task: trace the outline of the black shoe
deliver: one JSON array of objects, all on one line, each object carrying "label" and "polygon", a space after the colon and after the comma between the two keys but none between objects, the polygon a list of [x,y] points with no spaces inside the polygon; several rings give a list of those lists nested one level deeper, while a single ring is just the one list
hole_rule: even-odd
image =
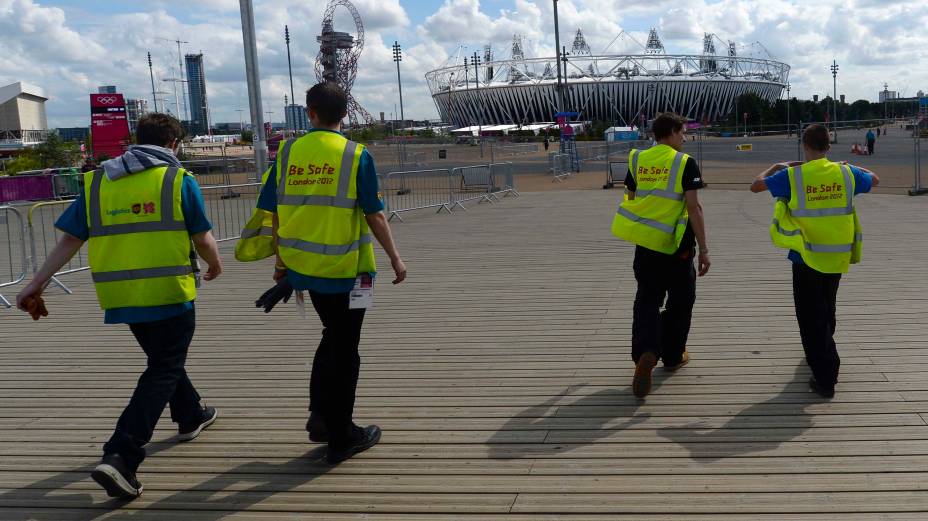
[{"label": "black shoe", "polygon": [[809,386],[811,391],[815,392],[824,398],[829,399],[833,398],[835,394],[835,390],[833,386],[829,388],[825,388],[818,383],[814,377],[811,377],[809,381]]},{"label": "black shoe", "polygon": [[380,441],[382,432],[380,428],[374,424],[365,428],[354,426],[353,429],[356,435],[348,446],[336,448],[330,444],[327,453],[327,460],[329,464],[334,465],[350,458],[355,455],[372,447]]},{"label": "black shoe", "polygon": [[324,420],[321,415],[311,411],[306,427],[309,434],[309,441],[316,443],[327,443],[329,439],[327,428]]},{"label": "black shoe", "polygon": [[198,437],[202,431],[212,424],[218,417],[218,409],[211,407],[203,407],[203,420],[196,424],[190,425],[179,425],[176,441],[183,442],[190,441]]},{"label": "black shoe", "polygon": [[106,454],[99,465],[91,473],[91,478],[104,488],[109,496],[127,499],[135,499],[143,493],[143,487],[136,478],[134,472],[130,471],[122,457],[117,454]]}]

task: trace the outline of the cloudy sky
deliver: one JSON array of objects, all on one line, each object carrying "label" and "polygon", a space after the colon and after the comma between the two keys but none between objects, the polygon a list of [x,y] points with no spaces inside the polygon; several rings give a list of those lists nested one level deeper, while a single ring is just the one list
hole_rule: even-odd
[{"label": "cloudy sky", "polygon": [[[760,41],[774,58],[791,64],[792,95],[806,98],[831,91],[830,63],[835,58],[839,64],[838,91],[851,99],[876,99],[885,82],[905,96],[928,88],[928,13],[923,0],[620,0],[559,0],[561,30],[567,41],[579,26],[583,29],[594,53],[605,49],[622,29],[645,41],[648,28],[657,27],[669,52],[699,52],[704,31],[745,44]],[[239,8],[237,0],[154,0],[144,1],[36,0],[0,0],[0,86],[20,80],[43,87],[50,99],[47,105],[50,126],[86,126],[89,121],[88,95],[99,85],[114,84],[129,97],[152,98],[146,52],[152,52],[157,80],[173,76],[177,66],[176,44],[165,40],[186,39],[182,52],[203,52],[213,122],[238,122],[238,108],[248,109]],[[437,117],[422,75],[442,65],[464,45],[469,54],[491,42],[499,57],[507,57],[514,33],[524,36],[527,56],[554,55],[551,0],[352,0],[364,20],[366,38],[354,95],[376,118],[382,110],[390,116],[398,97],[390,46],[397,39],[404,47],[403,75],[406,116],[419,119]],[[289,93],[283,26],[290,25],[295,85],[298,97],[315,79],[312,67],[319,45],[315,42],[327,0],[254,0],[264,107],[276,122],[282,120],[284,95]],[[342,10],[335,20],[337,30],[351,30],[351,19]],[[173,85],[159,80],[158,85],[173,108]]]}]

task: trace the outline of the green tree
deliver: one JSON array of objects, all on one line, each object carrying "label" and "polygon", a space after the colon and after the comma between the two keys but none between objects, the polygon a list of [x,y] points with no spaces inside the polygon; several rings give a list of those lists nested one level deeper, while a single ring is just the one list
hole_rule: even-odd
[{"label": "green tree", "polygon": [[244,130],[241,134],[241,141],[245,143],[252,143],[253,141],[253,135],[254,137],[253,131],[249,130]]},{"label": "green tree", "polygon": [[57,134],[49,134],[47,140],[31,149],[28,153],[34,157],[39,163],[41,168],[69,167],[76,166],[80,158],[80,154],[79,150],[75,144],[63,142]]},{"label": "green tree", "polygon": [[24,153],[6,163],[6,170],[7,174],[12,175],[18,174],[20,172],[40,169],[42,166],[38,159],[33,156],[35,155],[28,153]]}]

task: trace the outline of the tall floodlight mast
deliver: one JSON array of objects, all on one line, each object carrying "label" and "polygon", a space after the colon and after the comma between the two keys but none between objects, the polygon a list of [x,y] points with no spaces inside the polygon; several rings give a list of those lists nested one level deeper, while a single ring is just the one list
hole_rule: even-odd
[{"label": "tall floodlight mast", "polygon": [[[360,124],[374,124],[373,118],[356,100],[351,91],[357,75],[358,60],[363,49],[364,41],[364,27],[359,13],[349,0],[330,0],[323,15],[322,34],[316,38],[320,45],[320,50],[316,61],[315,70],[317,81],[332,81],[342,87],[348,96],[348,116],[350,125],[354,127]],[[355,35],[335,31],[333,19],[337,7],[344,7],[353,17],[356,31]]]}]

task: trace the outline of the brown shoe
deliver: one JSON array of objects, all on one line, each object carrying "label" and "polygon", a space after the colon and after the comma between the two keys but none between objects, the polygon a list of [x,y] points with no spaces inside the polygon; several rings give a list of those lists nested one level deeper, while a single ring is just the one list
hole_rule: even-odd
[{"label": "brown shoe", "polygon": [[637,363],[632,384],[633,394],[639,398],[643,398],[650,393],[652,385],[652,371],[657,363],[657,358],[653,353],[647,352],[642,354]]},{"label": "brown shoe", "polygon": [[687,365],[690,359],[688,352],[684,350],[681,360],[678,364],[670,366],[664,364],[664,370],[671,372],[673,372],[686,365]]}]

